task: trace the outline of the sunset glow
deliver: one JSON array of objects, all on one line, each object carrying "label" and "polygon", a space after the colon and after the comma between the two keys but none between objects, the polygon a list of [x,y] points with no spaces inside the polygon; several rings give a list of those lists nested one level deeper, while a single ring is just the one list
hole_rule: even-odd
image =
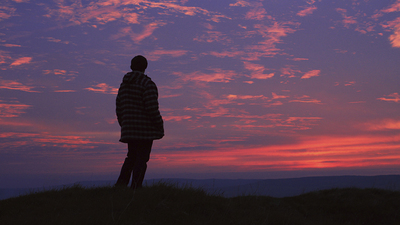
[{"label": "sunset glow", "polygon": [[53,0],[49,1],[17,0],[3,0],[0,6],[0,187],[30,185],[10,178],[22,180],[27,177],[61,177],[56,181],[47,181],[42,184],[61,183],[64,175],[79,179],[116,179],[126,153],[126,145],[118,142],[120,129],[115,114],[115,99],[123,75],[130,70],[130,61],[133,56],[142,54],[150,61],[146,73],[158,85],[160,109],[165,123],[165,138],[155,141],[146,178],[186,177],[191,178],[261,178],[321,175],[371,175],[400,174],[400,0],[341,0],[337,1],[291,0],[200,0]]}]

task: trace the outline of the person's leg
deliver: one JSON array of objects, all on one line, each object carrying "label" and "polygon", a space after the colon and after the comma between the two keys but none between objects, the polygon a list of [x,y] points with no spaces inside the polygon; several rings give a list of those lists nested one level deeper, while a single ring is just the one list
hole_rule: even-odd
[{"label": "person's leg", "polygon": [[147,162],[148,162],[150,158],[150,154],[152,146],[153,140],[137,140],[139,141],[135,141],[135,144],[131,143],[131,148],[136,150],[134,151],[130,151],[135,153],[135,159],[133,169],[132,178],[132,182],[131,186],[133,189],[137,188],[141,188],[144,178],[147,167]]},{"label": "person's leg", "polygon": [[135,156],[137,155],[133,152],[130,152],[135,149],[129,148],[129,142],[128,144],[128,152],[122,167],[121,170],[119,177],[116,184],[114,185],[119,186],[127,186],[129,183],[130,179],[133,169],[135,161]]}]

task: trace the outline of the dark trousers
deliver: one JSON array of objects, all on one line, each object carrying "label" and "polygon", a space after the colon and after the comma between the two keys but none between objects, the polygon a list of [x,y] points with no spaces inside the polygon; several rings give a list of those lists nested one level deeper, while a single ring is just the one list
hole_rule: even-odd
[{"label": "dark trousers", "polygon": [[127,186],[129,183],[131,175],[132,177],[132,182],[131,186],[133,189],[142,187],[142,185],[147,167],[147,162],[149,161],[153,140],[137,140],[128,143],[128,153],[126,158],[121,169],[120,175],[117,181],[116,186]]}]

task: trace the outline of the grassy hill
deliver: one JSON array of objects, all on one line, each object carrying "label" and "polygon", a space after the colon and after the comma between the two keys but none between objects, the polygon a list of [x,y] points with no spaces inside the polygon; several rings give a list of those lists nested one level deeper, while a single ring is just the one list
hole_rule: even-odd
[{"label": "grassy hill", "polygon": [[78,186],[57,190],[46,191],[0,201],[0,225],[6,225],[27,224],[58,225],[66,224],[73,225],[105,224],[109,225],[118,224],[140,225],[151,224],[183,224],[187,225],[196,224],[228,224],[232,225],[239,224],[247,225],[252,224],[288,224],[292,225],[299,224],[321,224],[325,225],[336,224],[342,225],[347,224],[391,224],[396,225],[400,224],[400,192],[372,189],[333,189],[309,193],[293,197],[277,198],[262,196],[245,196],[229,198],[206,194],[203,190],[189,187],[180,188],[164,183],[161,183],[135,191],[125,188],[102,187],[92,188],[83,188]]}]

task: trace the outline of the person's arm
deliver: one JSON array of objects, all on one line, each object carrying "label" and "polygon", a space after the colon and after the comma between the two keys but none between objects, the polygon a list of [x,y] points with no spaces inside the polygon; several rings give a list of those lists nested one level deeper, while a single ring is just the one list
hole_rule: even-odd
[{"label": "person's arm", "polygon": [[159,110],[158,95],[158,91],[156,86],[153,82],[149,82],[151,83],[147,86],[143,96],[144,103],[145,109],[154,125],[155,128],[161,132],[164,133],[162,116],[161,115]]}]

